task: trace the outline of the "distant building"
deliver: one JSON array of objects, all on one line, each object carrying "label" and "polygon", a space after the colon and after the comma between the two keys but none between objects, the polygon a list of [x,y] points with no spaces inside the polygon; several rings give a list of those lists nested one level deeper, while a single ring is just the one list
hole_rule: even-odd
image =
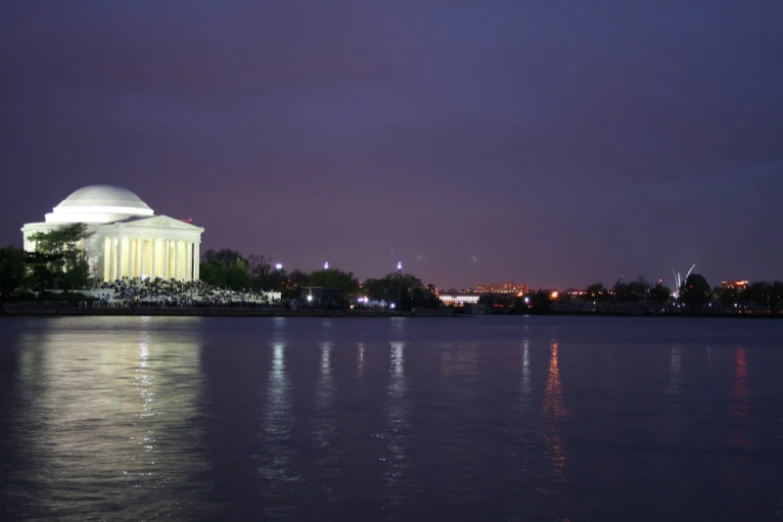
[{"label": "distant building", "polygon": [[529,285],[522,283],[506,282],[508,283],[495,283],[478,285],[475,289],[475,292],[479,294],[503,294],[524,295],[529,292]]},{"label": "distant building", "polygon": [[721,281],[721,287],[725,289],[744,290],[749,284],[749,280],[739,280],[735,281]]},{"label": "distant building", "polygon": [[441,301],[447,306],[452,305],[456,305],[458,306],[468,304],[477,304],[479,300],[480,296],[478,295],[447,294],[446,294],[442,294],[438,296]]}]

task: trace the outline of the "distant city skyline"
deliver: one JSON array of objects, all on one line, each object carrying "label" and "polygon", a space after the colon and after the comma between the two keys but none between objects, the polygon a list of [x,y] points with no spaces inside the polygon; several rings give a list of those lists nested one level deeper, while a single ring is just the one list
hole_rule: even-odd
[{"label": "distant city skyline", "polygon": [[535,288],[579,288],[600,280],[610,287],[621,274],[672,284],[672,269],[684,272],[693,264],[714,286],[727,279],[770,280],[783,278],[779,195],[783,193],[783,69],[778,65],[783,51],[783,1],[700,0],[664,6],[659,2],[509,2],[322,3],[86,2],[4,2],[0,4],[0,66],[5,73],[0,88],[0,174],[0,244],[21,245],[20,226],[36,220],[78,187],[102,183],[126,186],[155,208],[204,228],[202,250],[228,248],[267,256],[291,269],[316,270],[324,264],[353,271],[362,279],[394,272],[398,261],[424,281],[442,287],[469,287],[492,281],[523,281]]}]

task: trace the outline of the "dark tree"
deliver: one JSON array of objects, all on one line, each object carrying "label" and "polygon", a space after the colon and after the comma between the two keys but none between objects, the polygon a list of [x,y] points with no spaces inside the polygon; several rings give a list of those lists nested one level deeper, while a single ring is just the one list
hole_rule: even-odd
[{"label": "dark tree", "polygon": [[38,256],[28,256],[28,260],[34,265],[33,273],[39,285],[45,284],[47,288],[68,290],[87,287],[89,280],[89,266],[84,254],[84,242],[89,236],[86,224],[78,223],[62,226],[48,232],[38,232],[27,238],[35,243],[35,250]]},{"label": "dark tree", "polygon": [[200,279],[209,285],[239,291],[250,290],[253,282],[251,272],[246,261],[239,252],[228,249],[217,250],[209,250],[205,253],[200,265]]},{"label": "dark tree", "polygon": [[779,312],[783,305],[783,281],[777,280],[772,283],[772,286],[770,292],[770,310],[773,312]]},{"label": "dark tree", "polygon": [[705,307],[710,302],[712,295],[710,287],[705,277],[700,274],[691,274],[682,285],[680,292],[680,300],[689,307],[696,309]]},{"label": "dark tree", "polygon": [[247,267],[248,261],[244,258],[240,252],[228,248],[224,248],[219,250],[209,249],[202,256],[202,262],[222,264],[222,265],[229,266],[233,264],[238,260],[243,261]]},{"label": "dark tree", "polygon": [[19,288],[23,285],[26,271],[24,252],[20,248],[9,246],[4,248],[0,249],[0,300],[4,300],[8,298]]},{"label": "dark tree", "polygon": [[660,283],[658,283],[650,289],[649,293],[649,297],[651,301],[661,306],[665,304],[670,301],[672,295],[671,290],[667,287]]},{"label": "dark tree", "polygon": [[551,301],[550,294],[546,292],[539,290],[530,295],[530,313],[545,313],[549,311],[551,307]]},{"label": "dark tree", "polygon": [[352,272],[346,272],[339,269],[332,268],[328,269],[318,270],[312,272],[309,277],[309,286],[337,289],[339,289],[343,297],[348,298],[355,296],[359,289],[359,281]]},{"label": "dark tree", "polygon": [[421,280],[411,274],[403,273],[391,273],[382,278],[366,280],[362,286],[364,290],[370,298],[395,303],[399,309],[408,310],[415,306],[440,306],[434,302],[435,295],[425,288]]},{"label": "dark tree", "polygon": [[721,304],[725,308],[735,309],[735,305],[740,301],[740,293],[732,286],[718,286],[713,289],[713,295]]},{"label": "dark tree", "polygon": [[585,294],[586,298],[593,302],[595,306],[596,311],[599,311],[601,303],[605,301],[608,296],[608,292],[604,285],[600,282],[589,285],[586,289]]}]

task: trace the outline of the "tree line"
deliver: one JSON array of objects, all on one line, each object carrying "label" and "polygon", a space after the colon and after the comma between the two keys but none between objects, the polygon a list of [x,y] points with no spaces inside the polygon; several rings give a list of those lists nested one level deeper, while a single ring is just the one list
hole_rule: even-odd
[{"label": "tree line", "polygon": [[695,273],[688,276],[676,293],[659,281],[652,284],[642,277],[632,281],[619,280],[610,288],[600,282],[591,284],[581,291],[560,292],[545,290],[537,290],[523,296],[493,295],[483,295],[479,302],[495,308],[508,309],[521,313],[547,313],[555,309],[567,310],[569,305],[586,304],[582,309],[597,312],[605,312],[621,310],[640,310],[650,312],[700,312],[731,313],[762,312],[775,314],[783,311],[783,281],[777,280],[773,282],[757,281],[739,286],[734,284],[711,287],[704,275]]},{"label": "tree line", "polygon": [[294,299],[303,297],[303,288],[312,287],[338,290],[340,294],[339,303],[332,304],[345,306],[350,303],[356,303],[357,297],[366,297],[371,300],[393,302],[400,309],[407,310],[413,307],[434,307],[441,306],[441,301],[436,297],[434,285],[426,285],[413,274],[397,272],[387,274],[381,277],[360,281],[354,273],[337,268],[326,268],[309,272],[296,269],[289,272],[273,263],[271,259],[261,255],[243,256],[240,252],[230,249],[210,250],[203,254],[200,266],[200,279],[209,285],[239,291],[276,291],[281,293],[283,299]]},{"label": "tree line", "polygon": [[[598,312],[636,305],[657,311],[670,307],[697,311],[707,309],[738,312],[763,310],[772,313],[783,312],[783,281],[757,281],[744,285],[719,285],[712,288],[703,275],[695,273],[689,275],[675,294],[660,281],[652,284],[642,277],[632,281],[619,280],[610,288],[599,282],[590,285],[580,292],[535,291],[523,296],[483,295],[480,302],[493,308],[498,307],[523,312],[547,312],[556,304],[562,306],[576,300],[586,301]],[[200,260],[200,279],[211,286],[238,291],[278,291],[284,299],[302,298],[302,290],[308,286],[339,290],[343,306],[359,297],[396,304],[400,309],[441,306],[434,285],[426,285],[413,274],[396,272],[361,281],[351,272],[335,268],[328,268],[307,272],[297,269],[289,272],[263,255],[244,256],[237,250],[225,249],[207,250]],[[35,242],[35,252],[27,252],[12,246],[0,249],[0,299],[9,299],[21,290],[34,290],[40,296],[51,290],[66,292],[88,288],[91,284],[88,263],[81,245],[91,237],[85,224],[72,224],[32,235],[28,239]]]}]

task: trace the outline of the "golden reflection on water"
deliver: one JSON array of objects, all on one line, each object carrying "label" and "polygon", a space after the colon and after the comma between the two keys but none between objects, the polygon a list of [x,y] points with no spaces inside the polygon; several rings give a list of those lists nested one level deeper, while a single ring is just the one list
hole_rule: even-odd
[{"label": "golden reflection on water", "polygon": [[735,356],[735,370],[733,394],[732,415],[736,428],[732,438],[732,445],[739,449],[744,449],[748,447],[749,443],[747,428],[748,421],[750,416],[749,407],[749,393],[747,383],[748,371],[747,373],[746,353],[745,348],[741,347],[736,349]]},{"label": "golden reflection on water", "polygon": [[[142,317],[117,320],[109,327],[97,319],[95,327],[83,328],[82,323],[49,321],[39,334],[32,335],[22,343],[20,382],[24,399],[17,425],[29,430],[18,435],[32,459],[27,471],[44,488],[35,490],[35,502],[48,508],[53,516],[81,516],[90,510],[135,509],[129,516],[143,518],[164,514],[145,512],[153,504],[144,501],[154,497],[155,510],[181,510],[196,489],[179,492],[163,503],[159,497],[159,488],[184,483],[207,466],[193,455],[201,440],[197,404],[202,382],[197,329],[191,328],[158,336],[155,327],[166,325],[167,318]],[[171,322],[178,327],[195,320],[176,318]],[[67,513],[79,505],[80,513]]]},{"label": "golden reflection on water", "polygon": [[567,450],[559,428],[567,418],[568,412],[564,404],[562,386],[560,378],[558,355],[558,344],[557,340],[552,340],[550,346],[550,359],[546,385],[542,407],[542,415],[545,422],[544,433],[545,442],[547,446],[546,457],[552,475],[555,481],[561,482],[566,480],[564,474],[567,463]]}]

